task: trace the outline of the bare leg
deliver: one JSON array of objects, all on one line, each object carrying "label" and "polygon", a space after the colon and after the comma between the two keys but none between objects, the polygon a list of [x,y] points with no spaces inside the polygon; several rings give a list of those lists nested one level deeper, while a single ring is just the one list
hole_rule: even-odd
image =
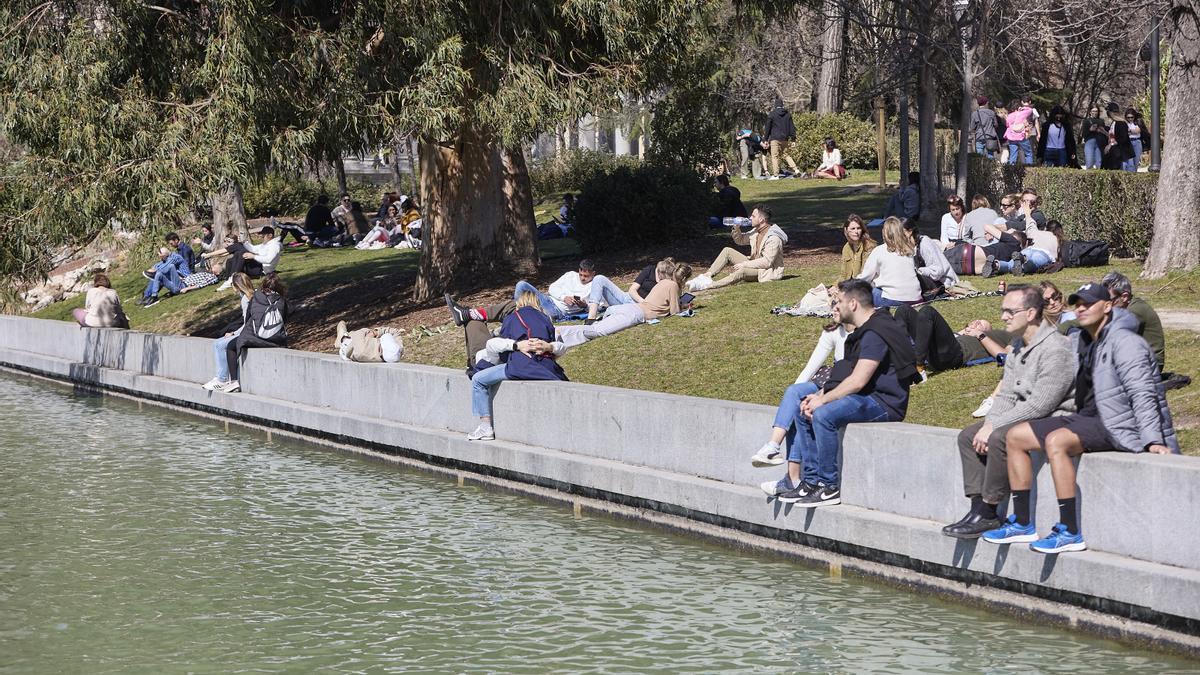
[{"label": "bare leg", "polygon": [[1032,465],[1029,453],[1041,450],[1037,439],[1028,423],[1022,423],[1011,428],[1006,436],[1006,444],[1008,452],[1008,469],[1010,488],[1014,491],[1031,489],[1032,479]]},{"label": "bare leg", "polygon": [[1056,494],[1059,499],[1069,499],[1075,497],[1076,472],[1073,458],[1083,453],[1084,449],[1078,436],[1068,429],[1058,429],[1049,434],[1046,439],[1046,451],[1054,482]]}]

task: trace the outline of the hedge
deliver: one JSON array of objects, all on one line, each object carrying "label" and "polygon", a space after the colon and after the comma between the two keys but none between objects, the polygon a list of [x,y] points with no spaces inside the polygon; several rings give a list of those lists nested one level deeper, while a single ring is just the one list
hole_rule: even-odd
[{"label": "hedge", "polygon": [[1028,187],[1037,191],[1048,218],[1057,220],[1063,224],[1066,235],[1073,239],[1098,239],[1106,241],[1118,256],[1144,258],[1151,240],[1157,191],[1158,174],[1103,170],[1086,170],[1003,165],[980,155],[971,155],[968,179],[968,194],[984,194],[995,204],[1001,195]]},{"label": "hedge", "polygon": [[[274,173],[268,173],[257,180],[243,185],[243,198],[247,218],[271,216],[303,216],[319,195],[324,194],[330,196],[331,204],[336,204],[338,188],[336,180],[320,181],[301,176],[291,176]],[[392,187],[390,183],[377,184],[363,179],[350,179],[347,183],[347,189],[356,201],[361,203],[365,212],[374,213],[378,207],[383,191]]]},{"label": "hedge", "polygon": [[619,157],[606,152],[583,149],[571,149],[548,158],[533,161],[530,165],[529,174],[534,195],[545,198],[557,192],[578,191],[587,180],[594,176],[614,169],[621,166],[630,167],[636,166],[640,161],[637,157],[627,156]]},{"label": "hedge", "polygon": [[[843,164],[849,169],[878,170],[877,149],[877,128],[874,119],[862,119],[848,113],[824,114],[804,112],[792,114],[797,132],[795,141],[787,151],[802,169],[813,170],[820,164],[822,145],[825,138],[833,137],[842,153]],[[895,170],[899,168],[899,138],[897,121],[893,118],[886,122],[887,169]],[[935,132],[937,148],[941,157],[956,152],[957,148],[954,144],[954,131],[949,129],[939,129]],[[915,121],[910,128],[910,170],[917,170],[920,162],[920,150]]]},{"label": "hedge", "polygon": [[646,244],[671,242],[702,235],[707,229],[707,219],[716,209],[716,196],[707,180],[691,169],[645,163],[634,166],[617,166],[608,171],[598,172],[583,183],[579,191],[575,214],[575,236],[585,253],[601,250],[627,248]]}]

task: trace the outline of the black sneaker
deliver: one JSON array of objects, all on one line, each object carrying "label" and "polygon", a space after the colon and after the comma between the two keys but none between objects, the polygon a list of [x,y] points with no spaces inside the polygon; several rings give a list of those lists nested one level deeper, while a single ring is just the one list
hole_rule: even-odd
[{"label": "black sneaker", "polygon": [[1026,261],[1025,257],[1019,252],[1014,252],[1011,257],[1012,269],[1012,274],[1015,276],[1020,276],[1024,275],[1024,265]]},{"label": "black sneaker", "polygon": [[153,280],[154,278],[154,273],[144,270],[142,272],[143,277],[144,277],[149,280]]},{"label": "black sneaker", "polygon": [[819,489],[820,487],[801,481],[799,485],[789,490],[787,490],[777,495],[777,499],[781,502],[786,503],[795,503],[806,497],[811,493]]},{"label": "black sneaker", "polygon": [[148,308],[153,306],[159,303],[159,298],[156,296],[150,296],[152,297],[145,298],[141,304],[142,308]]},{"label": "black sneaker", "polygon": [[794,502],[801,508],[812,508],[816,507],[840,504],[840,488],[836,486],[824,486],[811,492],[807,495]]},{"label": "black sneaker", "polygon": [[448,292],[444,294],[444,299],[451,314],[453,320],[456,326],[461,327],[470,319],[469,310],[460,306],[456,303],[451,295]]},{"label": "black sneaker", "polygon": [[1181,388],[1191,384],[1191,378],[1186,375],[1175,373],[1163,373],[1162,377],[1163,381],[1163,386],[1165,390],[1169,390]]},{"label": "black sneaker", "polygon": [[995,275],[998,270],[998,267],[994,256],[988,255],[985,260],[980,275],[985,278]]}]

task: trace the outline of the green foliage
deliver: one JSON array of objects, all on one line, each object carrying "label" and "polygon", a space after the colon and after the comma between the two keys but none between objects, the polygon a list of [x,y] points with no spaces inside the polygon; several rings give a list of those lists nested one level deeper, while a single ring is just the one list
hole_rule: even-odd
[{"label": "green foliage", "polygon": [[577,191],[589,179],[598,174],[611,171],[620,166],[636,167],[640,162],[636,157],[618,157],[606,152],[583,149],[573,149],[558,154],[552,157],[534,161],[530,163],[529,173],[534,195],[544,198],[558,192]]},{"label": "green foliage", "polygon": [[833,138],[841,151],[843,162],[848,169],[877,169],[876,136],[876,125],[868,120],[863,120],[849,113],[821,114],[807,112],[792,115],[796,129],[796,139],[788,151],[802,169],[812,170],[821,164],[822,143],[827,136]]},{"label": "green foliage", "polygon": [[664,165],[714,167],[720,163],[730,148],[734,123],[727,111],[727,106],[719,94],[714,77],[710,76],[715,64],[702,57],[680,68],[675,74],[675,84],[654,104],[654,114],[650,126],[651,145],[647,157],[652,162]]},{"label": "green foliage", "polygon": [[1032,167],[1002,165],[979,155],[971,155],[968,179],[968,192],[983,194],[995,203],[1002,194],[1019,191],[1026,187],[1036,190],[1041,197],[1043,210],[1049,218],[1059,220],[1063,225],[1067,236],[1073,239],[1098,239],[1106,241],[1118,255],[1142,258],[1147,252],[1152,235],[1158,182],[1157,174],[1119,171]]},{"label": "green foliage", "polygon": [[[292,176],[272,172],[246,184],[242,190],[247,218],[273,216],[297,216],[305,214],[319,195],[324,194],[330,197],[332,205],[336,205],[338,187],[336,181],[316,180],[301,176]],[[393,187],[389,184],[379,184],[366,180],[355,179],[347,181],[347,189],[354,199],[362,204],[365,212],[371,213],[376,209],[382,192]]]},{"label": "green foliage", "polygon": [[584,252],[635,247],[645,244],[675,241],[700,235],[706,231],[708,216],[715,211],[715,196],[706,180],[694,170],[646,163],[638,166],[619,166],[610,171],[596,174],[581,186],[576,207],[576,236]]}]

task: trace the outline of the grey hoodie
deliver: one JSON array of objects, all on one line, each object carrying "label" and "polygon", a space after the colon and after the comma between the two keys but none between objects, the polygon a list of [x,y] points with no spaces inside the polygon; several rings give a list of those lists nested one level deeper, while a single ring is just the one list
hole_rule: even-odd
[{"label": "grey hoodie", "polygon": [[[1144,339],[1137,334],[1138,320],[1134,315],[1121,308],[1113,308],[1111,321],[1101,331],[1096,342],[1092,363],[1093,391],[1100,418],[1111,437],[1121,449],[1139,454],[1152,444],[1164,444],[1177,454],[1180,450],[1154,353]],[[1081,361],[1092,344],[1092,337],[1083,330],[1074,332],[1074,343]]]}]

